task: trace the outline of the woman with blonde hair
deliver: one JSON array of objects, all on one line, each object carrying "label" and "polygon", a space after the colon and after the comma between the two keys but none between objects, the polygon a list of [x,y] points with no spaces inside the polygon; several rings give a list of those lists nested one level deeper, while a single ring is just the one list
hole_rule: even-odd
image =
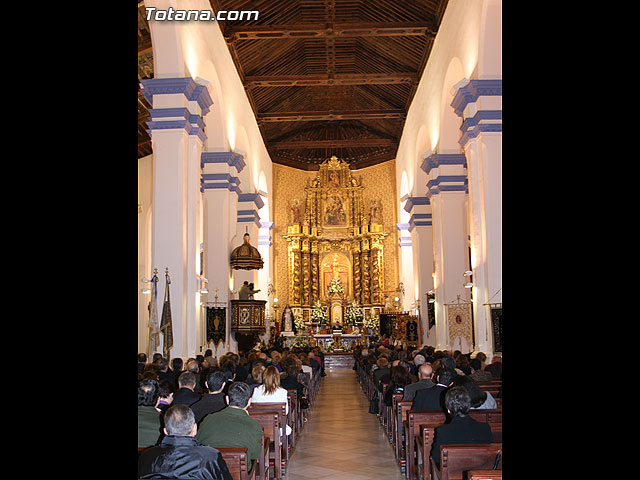
[{"label": "woman with blonde hair", "polygon": [[[286,414],[289,414],[289,408],[287,394],[287,390],[281,387],[280,382],[280,374],[274,365],[269,365],[262,373],[262,384],[255,387],[251,399],[251,403],[280,403],[284,402],[286,406]],[[287,435],[291,434],[291,427],[287,424]]]}]

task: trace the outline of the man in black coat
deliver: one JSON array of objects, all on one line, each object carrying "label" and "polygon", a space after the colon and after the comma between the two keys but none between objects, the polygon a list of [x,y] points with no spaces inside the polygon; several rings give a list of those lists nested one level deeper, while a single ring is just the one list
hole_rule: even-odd
[{"label": "man in black coat", "polygon": [[218,371],[211,371],[208,376],[206,381],[206,385],[209,391],[209,394],[204,394],[200,400],[192,404],[190,407],[194,413],[196,423],[199,424],[202,419],[207,415],[221,410],[227,406],[224,390],[226,383],[233,380],[228,377],[228,372]]},{"label": "man in black coat", "polygon": [[440,447],[443,445],[460,444],[486,444],[493,443],[493,437],[489,424],[478,422],[469,416],[468,413],[471,407],[471,402],[469,394],[464,387],[453,387],[445,393],[445,405],[447,412],[451,415],[451,419],[448,423],[436,428],[435,433],[434,441],[432,446],[431,455],[435,462],[439,465],[440,461]]},{"label": "man in black coat", "polygon": [[413,401],[411,410],[441,410],[446,412],[444,401],[444,397],[445,393],[449,387],[451,385],[456,374],[453,370],[445,368],[440,373],[438,377],[438,382],[435,386],[417,391]]},{"label": "man in black coat", "polygon": [[196,384],[196,377],[192,372],[186,371],[179,376],[178,381],[179,389],[174,395],[172,405],[180,404],[189,406],[201,399],[201,395],[195,392],[194,391]]},{"label": "man in black coat", "polygon": [[165,424],[164,430],[165,436],[159,445],[148,449],[141,453],[138,460],[138,478],[206,478],[232,480],[232,477],[222,456],[217,449],[202,444],[194,438],[197,432],[197,426],[193,413],[190,408],[184,405],[173,405],[167,411],[164,418]]}]

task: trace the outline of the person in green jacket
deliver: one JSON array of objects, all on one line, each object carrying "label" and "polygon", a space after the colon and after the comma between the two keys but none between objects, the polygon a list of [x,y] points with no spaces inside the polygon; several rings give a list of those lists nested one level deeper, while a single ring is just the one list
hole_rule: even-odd
[{"label": "person in green jacket", "polygon": [[138,387],[138,448],[144,448],[156,445],[163,433],[161,424],[159,411],[155,409],[159,395],[159,385],[157,381],[153,379],[147,378],[140,381]]},{"label": "person in green jacket", "polygon": [[227,448],[232,447],[247,448],[248,463],[259,457],[263,434],[262,426],[250,416],[247,411],[251,401],[252,390],[248,385],[242,382],[235,382],[230,385],[226,398],[229,406],[219,411],[206,415],[200,423],[196,437],[200,443],[216,448],[220,447]]}]

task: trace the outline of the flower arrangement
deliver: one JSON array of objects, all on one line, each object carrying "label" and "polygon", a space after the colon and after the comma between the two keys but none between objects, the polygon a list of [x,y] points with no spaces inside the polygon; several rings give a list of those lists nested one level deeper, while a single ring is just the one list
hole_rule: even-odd
[{"label": "flower arrangement", "polygon": [[313,306],[310,317],[313,323],[317,323],[321,325],[326,325],[328,318],[328,314],[326,310],[319,301]]},{"label": "flower arrangement", "polygon": [[364,315],[362,310],[355,300],[346,308],[345,315],[346,324],[350,326],[354,326],[355,324],[363,321]]},{"label": "flower arrangement", "polygon": [[341,295],[344,293],[344,287],[341,282],[339,278],[336,277],[332,279],[328,288],[328,293],[330,294],[337,293]]},{"label": "flower arrangement", "polygon": [[377,330],[379,327],[379,315],[372,313],[369,317],[364,319],[363,327],[368,328],[373,330]]},{"label": "flower arrangement", "polygon": [[306,325],[304,321],[303,317],[301,313],[297,313],[295,314],[294,315],[294,322],[295,328],[297,332],[304,332],[306,329]]},{"label": "flower arrangement", "polygon": [[303,348],[309,348],[312,346],[311,345],[307,336],[305,335],[297,335],[293,343],[293,346]]}]

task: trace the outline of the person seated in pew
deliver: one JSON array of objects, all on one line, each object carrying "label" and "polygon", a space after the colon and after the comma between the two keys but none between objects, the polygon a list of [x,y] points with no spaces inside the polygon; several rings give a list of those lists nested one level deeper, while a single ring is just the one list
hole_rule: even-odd
[{"label": "person seated in pew", "polygon": [[490,426],[488,424],[479,422],[470,417],[468,414],[471,408],[471,401],[468,391],[463,387],[457,386],[449,388],[444,397],[445,407],[451,418],[449,422],[436,428],[431,451],[431,456],[439,466],[440,460],[440,448],[443,445],[460,444],[483,444],[493,443],[493,438]]},{"label": "person seated in pew", "polygon": [[251,403],[251,388],[243,382],[233,382],[229,387],[226,397],[228,407],[217,412],[206,415],[200,424],[195,438],[204,445],[226,448],[230,447],[247,448],[247,455],[249,463],[258,458],[261,452],[263,430],[259,423],[249,415],[248,410]]},{"label": "person seated in pew", "polygon": [[179,389],[174,393],[173,404],[181,404],[189,406],[202,398],[200,394],[195,392],[196,384],[196,377],[191,371],[185,371],[178,378]]},{"label": "person seated in pew", "polygon": [[496,401],[490,393],[480,389],[476,382],[469,376],[457,376],[453,382],[453,386],[460,386],[466,389],[470,396],[471,402],[471,409],[494,409],[498,408]]},{"label": "person seated in pew", "polygon": [[430,388],[419,390],[416,394],[413,401],[411,410],[439,410],[446,411],[444,400],[445,393],[450,386],[451,386],[456,374],[453,369],[445,368],[440,371],[436,385]]},{"label": "person seated in pew", "polygon": [[392,402],[393,394],[404,394],[404,390],[406,385],[410,384],[409,371],[405,366],[399,364],[392,367],[391,370],[390,381],[389,386],[385,392],[383,400],[384,405],[388,406],[392,406]]},{"label": "person seated in pew", "polygon": [[304,395],[304,385],[299,380],[299,376],[302,372],[301,367],[301,363],[297,356],[290,354],[280,362],[283,369],[280,375],[281,376],[280,383],[281,387],[285,389],[296,389],[298,402]]},{"label": "person seated in pew", "polygon": [[490,372],[483,369],[483,363],[486,359],[486,355],[480,351],[473,360],[470,361],[470,365],[472,370],[470,377],[474,379],[476,382],[487,381],[493,381],[493,376]]},{"label": "person seated in pew", "polygon": [[158,442],[162,433],[161,426],[160,411],[156,408],[159,397],[159,385],[157,380],[149,378],[145,378],[139,382],[138,389],[138,448],[144,448],[156,445]]},{"label": "person seated in pew", "polygon": [[484,370],[492,374],[494,380],[502,380],[502,360],[501,356],[494,356],[492,359],[492,363],[486,366]]},{"label": "person seated in pew", "polygon": [[[287,390],[281,386],[280,374],[274,365],[270,365],[263,371],[263,383],[255,388],[251,397],[252,402],[257,403],[280,403],[284,402],[286,406],[285,410],[286,414],[289,414],[289,408],[287,395]],[[289,435],[293,432],[290,426],[286,424],[286,434]]]},{"label": "person seated in pew", "polygon": [[156,409],[162,414],[170,407],[173,400],[173,396],[176,390],[172,382],[168,380],[161,380],[158,382],[159,388],[159,396],[158,401],[156,405]]},{"label": "person seated in pew", "polygon": [[138,478],[142,479],[153,478],[195,478],[223,480],[232,480],[232,477],[220,452],[214,448],[204,445],[194,438],[198,429],[193,412],[188,406],[179,404],[169,407],[165,414],[164,437],[158,446],[147,449],[140,454],[138,461]]},{"label": "person seated in pew", "polygon": [[225,396],[223,391],[227,382],[230,381],[228,372],[218,370],[209,372],[207,379],[205,383],[209,393],[203,395],[201,399],[191,405],[190,407],[194,413],[196,423],[199,424],[206,415],[217,412],[227,407]]},{"label": "person seated in pew", "polygon": [[421,363],[418,368],[418,381],[405,386],[402,400],[414,400],[416,393],[420,390],[433,387],[435,385],[432,379],[432,368],[430,364],[426,363]]}]

